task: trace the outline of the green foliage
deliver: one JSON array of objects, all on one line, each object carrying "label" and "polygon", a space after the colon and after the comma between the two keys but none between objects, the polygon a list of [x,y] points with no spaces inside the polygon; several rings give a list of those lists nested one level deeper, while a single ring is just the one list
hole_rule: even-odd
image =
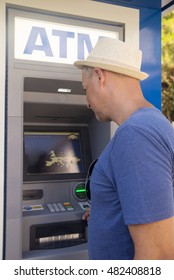
[{"label": "green foliage", "polygon": [[168,14],[162,18],[162,101],[163,99],[162,107],[162,111],[170,121],[174,121],[174,11],[173,11]]}]

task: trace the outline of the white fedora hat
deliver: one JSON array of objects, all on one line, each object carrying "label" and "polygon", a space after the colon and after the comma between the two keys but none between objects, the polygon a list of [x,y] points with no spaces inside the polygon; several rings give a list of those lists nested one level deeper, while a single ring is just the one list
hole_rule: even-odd
[{"label": "white fedora hat", "polygon": [[140,68],[141,68],[142,54],[141,50],[133,48],[131,48],[129,44],[124,42],[117,39],[110,38],[106,38],[102,37],[103,38],[99,38],[97,43],[93,49],[90,53],[86,60],[79,60],[73,63],[77,68],[81,69],[85,66],[94,67],[98,67],[102,69],[129,76],[133,77],[137,79],[142,80],[146,79],[149,75],[146,73],[141,71]]}]

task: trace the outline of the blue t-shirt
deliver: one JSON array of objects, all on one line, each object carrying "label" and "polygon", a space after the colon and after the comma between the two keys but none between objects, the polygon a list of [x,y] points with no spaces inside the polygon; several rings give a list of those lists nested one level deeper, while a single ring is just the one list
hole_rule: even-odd
[{"label": "blue t-shirt", "polygon": [[142,108],[136,112],[118,128],[114,136],[102,153],[97,162],[92,173],[90,186],[91,192],[91,212],[89,222],[88,242],[90,259],[134,259],[134,245],[128,229],[128,225],[135,224],[144,224],[157,221],[168,218],[174,215],[174,177],[174,129],[160,111],[154,108]]}]

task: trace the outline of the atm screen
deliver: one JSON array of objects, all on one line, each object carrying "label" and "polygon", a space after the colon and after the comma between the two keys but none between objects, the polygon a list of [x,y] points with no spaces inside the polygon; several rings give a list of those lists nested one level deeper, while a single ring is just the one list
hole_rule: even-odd
[{"label": "atm screen", "polygon": [[37,180],[51,180],[68,178],[77,178],[84,175],[88,167],[88,159],[85,158],[85,146],[87,146],[87,140],[83,141],[84,137],[81,131],[74,131],[68,130],[70,131],[24,131],[24,181]]}]

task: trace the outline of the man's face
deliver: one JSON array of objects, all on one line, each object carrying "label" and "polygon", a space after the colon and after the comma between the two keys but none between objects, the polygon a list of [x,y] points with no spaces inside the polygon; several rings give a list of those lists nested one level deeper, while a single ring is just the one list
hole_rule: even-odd
[{"label": "man's face", "polygon": [[96,73],[96,69],[90,68],[92,69],[88,69],[84,68],[82,71],[82,86],[86,94],[87,106],[93,110],[97,119],[100,121],[110,121],[110,119],[108,119],[105,112],[106,110],[105,105],[106,103],[104,97],[103,91],[101,87],[100,78],[97,72]]}]

